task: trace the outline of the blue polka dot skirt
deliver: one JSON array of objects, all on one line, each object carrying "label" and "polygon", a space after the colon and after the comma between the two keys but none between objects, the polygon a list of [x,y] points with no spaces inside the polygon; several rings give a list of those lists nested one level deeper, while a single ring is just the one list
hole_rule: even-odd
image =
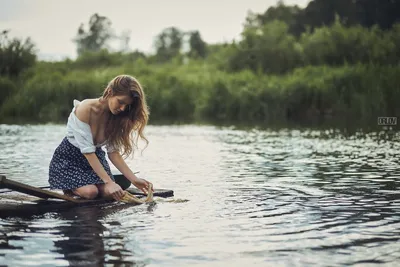
[{"label": "blue polka dot skirt", "polygon": [[[56,189],[69,190],[92,184],[102,184],[104,183],[94,171],[85,157],[81,152],[80,149],[71,144],[66,137],[65,137],[55,151],[49,166],[49,177],[48,181],[51,189]],[[97,147],[95,153],[105,170],[113,180],[114,180],[108,163],[104,151],[99,147]]]}]

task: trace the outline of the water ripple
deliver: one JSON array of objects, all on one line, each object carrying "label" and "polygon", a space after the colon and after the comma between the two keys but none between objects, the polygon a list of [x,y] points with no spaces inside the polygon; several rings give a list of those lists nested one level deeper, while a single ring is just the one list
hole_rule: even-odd
[{"label": "water ripple", "polygon": [[[71,265],[101,265],[174,266],[178,265],[235,266],[247,265],[260,266],[363,266],[369,264],[383,264],[393,266],[400,261],[399,241],[400,237],[400,173],[398,152],[400,148],[399,135],[384,132],[348,134],[337,130],[243,130],[198,126],[153,126],[148,128],[147,136],[151,142],[142,155],[137,153],[133,159],[128,159],[128,165],[159,187],[175,189],[175,201],[160,200],[153,204],[133,207],[119,205],[72,209],[65,212],[49,213],[27,218],[0,218],[0,262],[12,265],[66,266]],[[63,136],[65,127],[56,125],[34,126],[14,126],[0,125],[0,171],[12,178],[35,185],[45,185],[48,163],[56,146]]]}]

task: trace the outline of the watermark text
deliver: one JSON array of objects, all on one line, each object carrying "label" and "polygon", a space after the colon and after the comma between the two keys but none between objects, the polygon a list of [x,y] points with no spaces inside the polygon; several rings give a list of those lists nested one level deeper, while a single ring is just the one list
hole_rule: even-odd
[{"label": "watermark text", "polygon": [[377,124],[378,122],[378,125],[386,126],[390,126],[397,125],[397,117],[378,117]]}]

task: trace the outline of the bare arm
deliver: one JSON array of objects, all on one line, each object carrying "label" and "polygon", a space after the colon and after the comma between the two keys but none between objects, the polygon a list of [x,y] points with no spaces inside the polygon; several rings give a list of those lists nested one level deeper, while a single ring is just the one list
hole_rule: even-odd
[{"label": "bare arm", "polygon": [[115,151],[116,152],[108,153],[108,155],[110,160],[119,171],[134,185],[145,193],[147,193],[147,189],[149,186],[150,182],[144,179],[138,178],[131,170],[127,165],[123,158],[122,157],[119,152]]},{"label": "bare arm", "polygon": [[90,165],[93,169],[94,171],[100,178],[105,184],[112,182],[114,182],[113,181],[109,175],[107,173],[104,168],[101,164],[95,153],[87,153],[83,154],[88,161]]},{"label": "bare arm", "polygon": [[110,160],[114,165],[127,179],[133,183],[137,180],[138,180],[138,178],[131,170],[127,165],[123,158],[122,157],[119,152],[113,152],[108,154]]}]

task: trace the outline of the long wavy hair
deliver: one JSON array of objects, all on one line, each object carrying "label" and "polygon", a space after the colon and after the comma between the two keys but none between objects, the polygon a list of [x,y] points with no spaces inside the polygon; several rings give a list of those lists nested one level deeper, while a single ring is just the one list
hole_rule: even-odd
[{"label": "long wavy hair", "polygon": [[124,111],[116,115],[111,114],[108,119],[106,124],[105,131],[109,145],[117,149],[122,155],[126,157],[133,153],[134,149],[138,149],[138,141],[139,137],[146,142],[146,147],[150,141],[144,136],[144,128],[147,124],[149,117],[149,109],[147,105],[145,95],[141,85],[137,79],[128,75],[119,75],[110,81],[103,93],[102,97],[104,100],[112,96],[123,95],[127,95],[132,97],[133,101]]}]

